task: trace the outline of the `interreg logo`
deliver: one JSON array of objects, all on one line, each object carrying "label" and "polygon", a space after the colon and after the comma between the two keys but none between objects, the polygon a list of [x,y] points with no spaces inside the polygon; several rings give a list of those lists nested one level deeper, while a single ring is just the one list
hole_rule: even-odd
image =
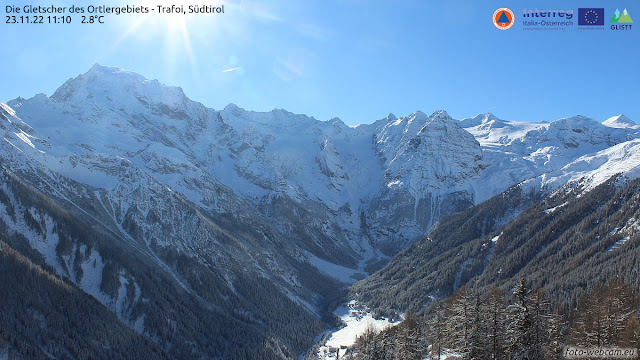
[{"label": "interreg logo", "polygon": [[617,9],[616,9],[609,23],[615,23],[615,25],[611,25],[611,30],[630,30],[633,22],[627,10],[628,9],[624,9],[622,13]]},{"label": "interreg logo", "polygon": [[515,20],[515,15],[511,9],[503,7],[496,10],[493,14],[493,23],[495,27],[501,30],[506,30],[511,28],[514,24]]},{"label": "interreg logo", "polygon": [[573,19],[573,10],[542,10],[536,9],[532,10],[530,9],[524,8],[523,13],[523,18],[560,18]]},{"label": "interreg logo", "polygon": [[574,14],[573,10],[560,10],[556,9],[550,10],[531,9],[523,8],[523,28],[526,30],[562,30],[569,26],[575,25],[572,21]]}]

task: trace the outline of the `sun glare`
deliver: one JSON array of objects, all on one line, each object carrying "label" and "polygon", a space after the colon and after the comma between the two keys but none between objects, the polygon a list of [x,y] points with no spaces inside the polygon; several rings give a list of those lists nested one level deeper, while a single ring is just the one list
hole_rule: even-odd
[{"label": "sun glare", "polygon": [[137,17],[132,23],[129,18],[123,17],[121,21],[127,21],[127,24],[121,24],[125,30],[121,33],[108,50],[113,51],[126,39],[135,38],[142,42],[157,42],[165,48],[169,65],[173,65],[179,58],[186,57],[192,67],[197,67],[197,61],[193,49],[194,38],[204,40],[213,41],[221,31],[220,27],[221,21],[212,21],[211,16],[220,16],[222,11],[229,11],[223,7],[229,7],[229,4],[224,4],[220,1],[192,0],[187,2],[177,1],[172,5],[164,6],[150,0],[140,0],[134,6],[143,6],[149,8],[149,13]]}]

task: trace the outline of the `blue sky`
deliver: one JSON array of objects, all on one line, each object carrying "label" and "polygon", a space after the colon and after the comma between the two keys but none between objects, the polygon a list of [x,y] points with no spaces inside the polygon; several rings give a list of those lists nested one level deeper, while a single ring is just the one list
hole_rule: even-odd
[{"label": "blue sky", "polygon": [[[248,110],[264,111],[280,108],[326,120],[339,117],[348,124],[369,123],[392,112],[400,117],[419,109],[428,113],[443,108],[456,119],[489,112],[507,120],[546,121],[581,114],[602,121],[621,112],[640,124],[640,8],[637,1],[450,1],[284,0],[258,1],[221,1],[226,13],[212,16],[155,15],[144,18],[136,15],[107,16],[103,25],[59,24],[1,24],[3,54],[0,58],[3,72],[0,88],[0,101],[43,93],[50,95],[66,80],[86,71],[95,63],[125,68],[169,85],[181,86],[189,97],[217,110],[232,102]],[[564,31],[524,31],[521,22],[523,8],[575,10],[574,27]],[[576,28],[578,7],[605,7],[605,31],[581,31]],[[496,30],[491,21],[491,14],[501,6],[509,6],[516,14],[516,26],[506,31]],[[616,8],[627,9],[636,22],[630,31],[609,30],[609,19]],[[118,0],[100,1],[110,6],[124,3]],[[68,6],[73,2],[53,0],[54,5]],[[89,5],[93,2],[84,0],[73,4]],[[33,3],[47,5],[53,1]]]}]

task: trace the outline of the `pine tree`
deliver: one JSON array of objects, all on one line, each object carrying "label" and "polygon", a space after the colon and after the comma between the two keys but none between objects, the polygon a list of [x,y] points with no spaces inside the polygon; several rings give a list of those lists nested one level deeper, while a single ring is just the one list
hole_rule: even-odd
[{"label": "pine tree", "polygon": [[388,329],[384,330],[379,334],[378,339],[377,337],[379,346],[376,348],[375,359],[386,360],[394,360],[394,338],[392,328]]},{"label": "pine tree", "polygon": [[487,330],[486,326],[484,305],[480,298],[480,295],[476,293],[472,314],[472,318],[470,340],[470,351],[469,358],[474,359],[483,360],[488,358],[489,350],[487,339]]},{"label": "pine tree", "polygon": [[529,295],[529,301],[531,308],[531,348],[530,359],[551,359],[560,357],[561,345],[558,340],[560,336],[559,331],[560,322],[559,317],[553,310],[551,302],[545,296],[543,291],[539,287]]},{"label": "pine tree", "polygon": [[440,301],[432,307],[432,314],[428,322],[428,339],[431,344],[429,354],[429,359],[440,359],[443,351],[445,331],[445,309],[444,302]]},{"label": "pine tree", "polygon": [[496,360],[504,358],[505,346],[505,333],[506,327],[504,309],[504,299],[502,293],[497,288],[493,288],[490,292],[486,307],[485,320],[487,329],[488,349],[488,359]]},{"label": "pine tree", "polygon": [[369,326],[361,336],[357,338],[356,343],[351,350],[349,355],[344,358],[346,359],[363,360],[393,360],[395,351],[394,346],[395,342],[392,333],[395,329],[386,329],[380,332],[376,332],[376,330]]},{"label": "pine tree", "polygon": [[581,299],[578,310],[577,318],[571,330],[570,343],[582,346],[638,346],[638,297],[633,290],[620,279],[615,279],[604,285],[596,286],[591,294]]},{"label": "pine tree", "polygon": [[399,330],[396,342],[396,359],[405,359],[409,360],[416,359],[422,359],[423,355],[423,350],[421,346],[422,335],[415,315],[410,311],[406,313],[404,321],[399,326],[398,324]]},{"label": "pine tree", "polygon": [[473,323],[473,295],[465,286],[452,295],[448,303],[446,314],[446,324],[444,333],[446,347],[454,349],[462,354],[464,358],[469,358],[471,351],[471,338]]},{"label": "pine tree", "polygon": [[356,359],[374,359],[377,354],[377,335],[375,331],[372,327],[368,327],[365,331],[361,336],[357,338],[355,346],[359,355]]},{"label": "pine tree", "polygon": [[514,290],[514,295],[516,299],[515,303],[507,307],[508,316],[507,335],[509,358],[515,360],[528,359],[532,359],[531,354],[533,354],[531,333],[532,325],[528,292],[526,285],[526,281],[523,277]]}]

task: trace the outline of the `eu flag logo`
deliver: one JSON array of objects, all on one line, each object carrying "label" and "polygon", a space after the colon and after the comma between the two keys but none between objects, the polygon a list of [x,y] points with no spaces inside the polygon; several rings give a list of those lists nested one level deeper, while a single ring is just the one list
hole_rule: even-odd
[{"label": "eu flag logo", "polygon": [[585,26],[604,25],[604,8],[578,8],[578,26]]}]

